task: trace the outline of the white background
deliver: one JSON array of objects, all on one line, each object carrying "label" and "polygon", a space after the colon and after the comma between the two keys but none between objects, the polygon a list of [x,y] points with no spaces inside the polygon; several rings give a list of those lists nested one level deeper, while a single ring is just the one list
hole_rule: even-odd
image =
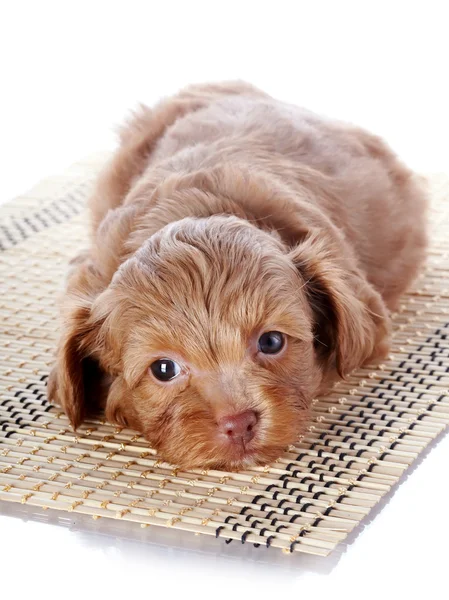
[{"label": "white background", "polygon": [[[151,103],[190,82],[244,78],[281,98],[362,125],[384,136],[413,169],[425,172],[449,171],[448,21],[444,2],[410,2],[228,1],[84,2],[8,1],[0,3],[0,202],[28,189],[32,184],[90,153],[114,147],[113,128],[138,101]],[[428,596],[447,594],[447,539],[449,532],[447,468],[449,437],[441,440],[375,513],[373,519],[327,560],[292,556],[198,541],[198,550],[175,549],[186,540],[166,540],[148,530],[106,529],[103,523],[96,532],[90,522],[45,515],[51,524],[7,506],[0,507],[0,598],[86,597],[123,597],[134,593],[144,597],[275,597],[294,592],[296,598],[326,598],[393,597],[393,592],[411,598],[425,590]]]}]

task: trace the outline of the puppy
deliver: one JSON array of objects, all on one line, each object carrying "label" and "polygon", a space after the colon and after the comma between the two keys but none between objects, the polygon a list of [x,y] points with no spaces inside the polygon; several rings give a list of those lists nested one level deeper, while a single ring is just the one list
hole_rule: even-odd
[{"label": "puppy", "polygon": [[122,129],[119,148],[100,177],[90,203],[92,229],[90,250],[75,260],[62,304],[62,328],[56,363],[49,380],[49,399],[62,405],[74,428],[100,404],[108,420],[140,431],[165,459],[184,467],[239,468],[276,459],[305,427],[312,398],[326,389],[334,379],[387,354],[389,341],[389,312],[415,277],[426,252],[425,194],[411,173],[381,140],[354,126],[336,122],[274,99],[248,84],[240,82],[192,86],[152,109],[142,106]]}]

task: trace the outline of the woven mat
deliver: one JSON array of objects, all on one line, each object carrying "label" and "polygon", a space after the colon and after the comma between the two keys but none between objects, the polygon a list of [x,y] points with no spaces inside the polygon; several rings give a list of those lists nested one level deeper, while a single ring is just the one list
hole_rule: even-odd
[{"label": "woven mat", "polygon": [[428,444],[449,423],[449,283],[449,180],[445,175],[430,179],[432,194],[432,244],[427,269],[404,300],[399,312],[394,315],[394,344],[389,361],[376,368],[359,370],[348,382],[338,384],[327,397],[314,400],[314,415],[306,434],[274,463],[238,473],[195,470],[187,473],[161,460],[140,434],[99,421],[89,421],[74,435],[64,414],[47,403],[45,387],[57,336],[55,299],[62,288],[68,260],[86,244],[86,200],[101,162],[98,158],[79,163],[62,176],[44,181],[29,193],[0,208],[0,501],[20,502],[39,507],[87,514],[95,518],[113,518],[131,521],[142,526],[169,527],[217,537],[217,544],[232,541],[325,556],[354,529]]}]

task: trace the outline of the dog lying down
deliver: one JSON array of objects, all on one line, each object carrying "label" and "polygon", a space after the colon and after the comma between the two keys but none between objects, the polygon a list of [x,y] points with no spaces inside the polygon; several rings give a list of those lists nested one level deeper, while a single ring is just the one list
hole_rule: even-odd
[{"label": "dog lying down", "polygon": [[62,328],[56,363],[49,380],[49,399],[62,405],[75,429],[90,412],[102,407],[109,421],[140,431],[166,460],[181,466],[235,469],[276,459],[304,431],[312,399],[355,368],[386,357],[389,346],[389,315],[418,271],[426,252],[425,195],[415,177],[380,139],[356,127],[334,121],[277,100],[244,82],[192,86],[152,108],[142,106],[121,130],[120,147],[102,173],[90,202],[92,230],[90,250],[74,259],[62,305]]}]

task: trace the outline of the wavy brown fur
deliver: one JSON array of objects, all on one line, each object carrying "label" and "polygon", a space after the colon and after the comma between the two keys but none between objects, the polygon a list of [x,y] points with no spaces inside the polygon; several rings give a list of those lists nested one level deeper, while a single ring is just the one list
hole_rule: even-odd
[{"label": "wavy brown fur", "polygon": [[[101,176],[91,200],[92,236],[90,251],[74,261],[62,305],[62,329],[57,361],[49,382],[49,397],[63,406],[75,428],[100,399],[109,420],[141,430],[167,460],[189,467],[208,466],[236,468],[251,462],[270,462],[295,440],[305,424],[311,399],[334,379],[367,362],[383,357],[388,350],[389,313],[416,275],[425,253],[425,196],[417,180],[381,140],[356,127],[336,122],[273,99],[246,83],[193,86],[152,109],[142,106],[121,131],[121,145]],[[253,409],[259,416],[257,434],[244,453],[237,453],[216,437],[216,425],[221,416]],[[148,372],[152,360],[169,356],[185,367],[184,376],[169,383],[158,383]],[[267,329],[285,332],[288,345],[278,356],[261,355],[256,348],[257,337]]]}]

